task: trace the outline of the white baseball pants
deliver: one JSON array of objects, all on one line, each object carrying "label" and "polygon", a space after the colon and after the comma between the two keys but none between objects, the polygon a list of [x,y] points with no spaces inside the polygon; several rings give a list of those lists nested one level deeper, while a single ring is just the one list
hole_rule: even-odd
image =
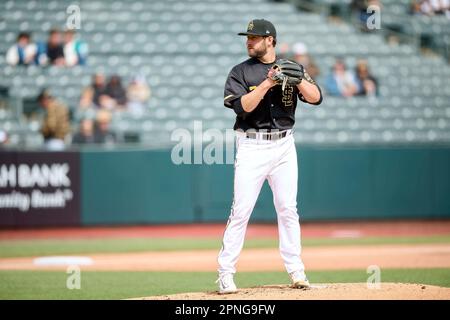
[{"label": "white baseball pants", "polygon": [[230,214],[223,238],[222,246],[218,258],[218,273],[236,273],[235,267],[243,246],[247,225],[263,184],[267,178],[273,194],[273,200],[277,215],[279,238],[279,250],[288,274],[294,271],[304,271],[304,265],[301,259],[300,226],[297,210],[297,182],[298,178],[297,157],[294,139],[292,133],[279,140],[267,140],[246,138],[245,133],[237,132],[236,143],[236,151],[234,178],[234,197]]}]

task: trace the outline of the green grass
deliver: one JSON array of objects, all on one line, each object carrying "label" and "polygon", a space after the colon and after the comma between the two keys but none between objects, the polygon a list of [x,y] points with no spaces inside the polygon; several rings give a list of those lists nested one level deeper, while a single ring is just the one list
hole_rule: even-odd
[{"label": "green grass", "polygon": [[[86,271],[81,273],[81,290],[70,290],[66,288],[66,282],[69,275],[62,271],[0,271],[0,299],[116,299],[187,292],[204,291],[216,291],[216,273],[212,272],[91,272]],[[381,282],[389,282],[416,283],[450,287],[450,269],[386,269],[381,271]],[[368,275],[364,270],[353,270],[349,271],[313,271],[307,273],[311,283],[366,282]],[[236,275],[236,281],[239,287],[250,287],[259,285],[288,283],[288,275],[284,272],[241,272]]]},{"label": "green grass", "polygon": [[[113,253],[157,251],[192,250],[213,249],[218,250],[221,245],[221,239],[213,238],[202,239],[188,238],[131,238],[115,239],[74,239],[28,240],[6,240],[0,241],[0,258],[11,257],[20,257],[54,255],[82,254],[103,253]],[[443,236],[417,237],[369,237],[350,239],[318,238],[305,238],[302,243],[304,247],[338,245],[370,245],[393,244],[415,244],[438,243],[450,243],[450,235]],[[259,238],[255,239],[248,239],[245,244],[245,248],[274,248],[278,247],[278,240],[270,238]]]}]

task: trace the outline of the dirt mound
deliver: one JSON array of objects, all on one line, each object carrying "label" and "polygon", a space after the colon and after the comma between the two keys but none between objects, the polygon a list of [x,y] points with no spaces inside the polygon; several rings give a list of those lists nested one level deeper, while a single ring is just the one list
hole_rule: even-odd
[{"label": "dirt mound", "polygon": [[308,290],[293,289],[287,285],[271,285],[259,287],[239,289],[237,294],[220,295],[216,292],[198,292],[136,298],[140,300],[377,300],[381,299],[392,300],[414,300],[418,299],[435,300],[450,300],[450,288],[427,285],[395,283],[381,283],[379,288],[368,288],[367,283],[336,283],[332,284],[320,284],[312,285],[312,288]]}]

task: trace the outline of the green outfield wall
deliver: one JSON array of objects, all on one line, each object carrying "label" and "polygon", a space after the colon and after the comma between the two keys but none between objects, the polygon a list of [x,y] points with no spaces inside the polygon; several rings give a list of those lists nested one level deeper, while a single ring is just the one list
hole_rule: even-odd
[{"label": "green outfield wall", "polygon": [[[302,221],[327,220],[423,218],[450,218],[450,147],[323,147],[297,146],[299,166],[299,188],[298,201]],[[104,224],[177,223],[226,221],[232,200],[233,165],[214,164],[176,165],[172,163],[170,150],[121,150],[96,151],[82,150],[80,157],[81,185],[81,225]],[[276,221],[270,188],[265,183],[252,216],[252,221]]]}]

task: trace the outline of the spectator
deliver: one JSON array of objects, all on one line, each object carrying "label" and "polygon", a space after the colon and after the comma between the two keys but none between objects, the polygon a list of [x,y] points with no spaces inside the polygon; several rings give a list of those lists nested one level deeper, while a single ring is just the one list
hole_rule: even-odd
[{"label": "spectator", "polygon": [[71,67],[77,65],[85,65],[87,57],[88,52],[88,48],[87,44],[75,38],[75,31],[71,29],[67,29],[64,34],[64,48],[65,66]]},{"label": "spectator", "polygon": [[7,132],[1,129],[0,130],[0,149],[4,146],[8,145],[9,139]]},{"label": "spectator", "polygon": [[104,110],[99,110],[97,113],[97,119],[96,117],[97,125],[95,133],[95,141],[96,143],[105,144],[113,144],[118,141],[117,140],[115,133],[110,131],[111,115],[110,111]]},{"label": "spectator", "polygon": [[290,49],[289,43],[283,42],[279,44],[279,50],[277,54],[277,58],[280,59],[287,59],[290,57],[288,57]]},{"label": "spectator", "polygon": [[325,87],[330,95],[345,97],[350,97],[354,96],[357,92],[357,86],[356,81],[353,74],[345,69],[346,67],[343,61],[339,59],[337,59],[333,67],[333,72],[327,76],[325,83]]},{"label": "spectator", "polygon": [[357,95],[376,96],[378,92],[377,80],[374,77],[369,71],[368,65],[366,60],[359,60],[356,66],[355,73],[357,85]]},{"label": "spectator", "polygon": [[65,146],[65,138],[70,131],[70,127],[67,107],[50,95],[47,90],[43,90],[38,97],[38,103],[47,111],[41,129],[45,142],[46,147],[50,150],[63,150]]},{"label": "spectator", "polygon": [[100,98],[106,94],[106,80],[103,74],[98,73],[93,76],[92,80],[92,84],[83,91],[81,96],[79,105],[82,109],[93,108],[97,108],[106,107],[101,105],[101,100],[106,100]]},{"label": "spectator", "polygon": [[80,125],[79,130],[74,136],[72,140],[73,145],[74,144],[84,144],[95,143],[94,121],[93,120],[89,118],[85,118],[80,121]]},{"label": "spectator", "polygon": [[292,60],[304,66],[305,69],[312,78],[315,79],[320,73],[319,69],[313,59],[308,53],[307,47],[304,43],[300,42],[293,44],[293,51],[294,55],[292,59]]},{"label": "spectator", "polygon": [[52,29],[49,33],[49,37],[47,43],[39,45],[39,52],[38,54],[39,64],[44,65],[49,65],[64,66],[65,64],[64,51],[61,38],[61,32],[56,29]]},{"label": "spectator", "polygon": [[27,65],[34,64],[36,59],[37,51],[37,46],[31,42],[31,37],[29,33],[25,32],[21,32],[18,36],[15,44],[7,50],[6,57],[6,62],[10,65],[16,66],[17,65]]},{"label": "spectator", "polygon": [[[5,98],[9,97],[9,87],[5,86],[1,84],[0,85],[0,98]],[[2,101],[1,99],[0,102]],[[1,108],[1,104],[0,106]]]},{"label": "spectator", "polygon": [[421,6],[421,2],[422,4],[423,0],[412,0],[410,3],[410,13],[414,15],[421,15],[423,14]]},{"label": "spectator", "polygon": [[411,3],[411,8],[412,14],[426,15],[431,16],[444,14],[450,18],[450,0],[413,0]]},{"label": "spectator", "polygon": [[116,75],[112,75],[109,82],[107,85],[106,90],[106,95],[113,100],[112,107],[113,108],[123,108],[126,106],[127,100],[127,96],[126,91],[122,85],[120,77]]},{"label": "spectator", "polygon": [[136,76],[132,78],[132,79],[127,89],[127,98],[128,102],[127,104],[127,108],[133,115],[139,116],[143,114],[146,107],[146,103],[150,97],[151,93],[150,89],[147,84],[145,78],[142,76]]}]

